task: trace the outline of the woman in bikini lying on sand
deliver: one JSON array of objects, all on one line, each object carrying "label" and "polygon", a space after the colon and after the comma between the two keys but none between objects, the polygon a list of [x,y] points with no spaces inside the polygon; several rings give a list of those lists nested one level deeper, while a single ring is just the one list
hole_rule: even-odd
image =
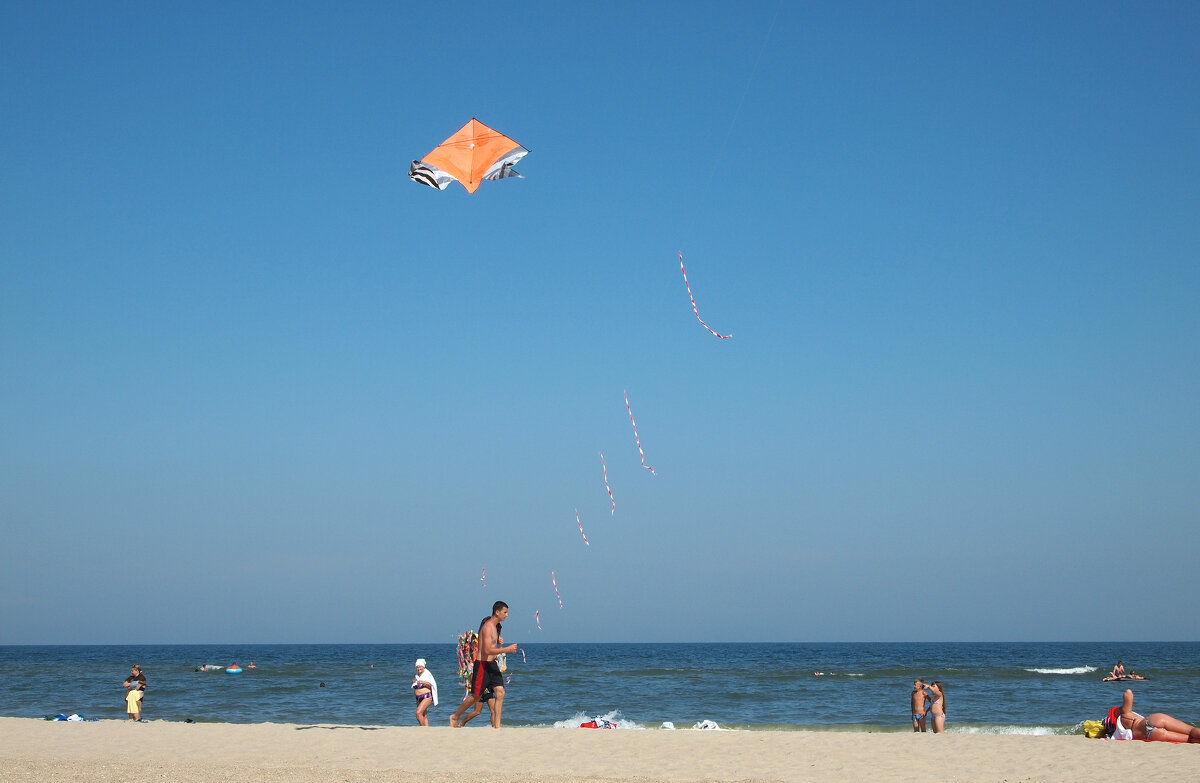
[{"label": "woman in bikini lying on sand", "polygon": [[1116,739],[1135,739],[1155,741],[1200,743],[1200,729],[1163,713],[1154,713],[1145,717],[1133,711],[1134,694],[1132,690],[1126,689],[1122,705],[1111,709],[1105,721],[1106,735]]}]

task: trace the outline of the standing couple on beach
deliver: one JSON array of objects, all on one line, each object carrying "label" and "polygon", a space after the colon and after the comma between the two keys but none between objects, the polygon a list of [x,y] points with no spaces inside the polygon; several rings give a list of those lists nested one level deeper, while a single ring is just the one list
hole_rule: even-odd
[{"label": "standing couple on beach", "polygon": [[[472,667],[469,689],[463,701],[449,720],[450,727],[460,727],[481,713],[483,705],[486,701],[491,713],[491,727],[500,728],[505,689],[503,675],[496,659],[498,655],[517,652],[517,643],[505,645],[501,635],[502,622],[508,617],[509,607],[504,601],[498,601],[493,604],[492,614],[481,622],[478,633],[478,641]],[[464,717],[463,713],[473,706],[474,710]]]},{"label": "standing couple on beach", "polygon": [[913,732],[926,732],[926,717],[932,718],[933,733],[943,733],[945,729],[946,715],[946,704],[944,686],[941,681],[934,681],[927,686],[922,678],[918,678],[914,682],[911,698],[911,712]]}]

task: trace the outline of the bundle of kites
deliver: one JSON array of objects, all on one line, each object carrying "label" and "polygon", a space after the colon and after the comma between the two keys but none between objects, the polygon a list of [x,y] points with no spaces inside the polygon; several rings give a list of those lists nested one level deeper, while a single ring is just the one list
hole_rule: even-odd
[{"label": "bundle of kites", "polygon": [[469,630],[459,634],[457,646],[458,664],[458,678],[464,688],[469,688],[473,662],[475,658],[478,642],[478,635],[476,631]]}]

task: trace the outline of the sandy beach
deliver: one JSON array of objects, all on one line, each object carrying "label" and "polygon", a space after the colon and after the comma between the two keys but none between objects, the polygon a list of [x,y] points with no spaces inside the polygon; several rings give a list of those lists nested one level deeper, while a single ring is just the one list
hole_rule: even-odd
[{"label": "sandy beach", "polygon": [[85,724],[0,717],[0,764],[9,783],[57,781],[219,781],[308,783],[318,781],[462,781],[468,774],[477,781],[542,781],[546,783],[604,781],[1008,781],[1194,781],[1200,778],[1200,747],[1155,743],[1088,740],[1080,736],[962,735],[915,735],[906,733],[581,730],[542,728],[503,729],[336,726],[332,725],[137,723],[113,720]]}]

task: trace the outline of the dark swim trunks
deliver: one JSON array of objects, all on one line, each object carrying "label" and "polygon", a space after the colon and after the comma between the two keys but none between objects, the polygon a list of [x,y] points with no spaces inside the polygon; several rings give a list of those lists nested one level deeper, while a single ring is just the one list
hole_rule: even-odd
[{"label": "dark swim trunks", "polygon": [[495,661],[480,662],[476,660],[472,676],[472,693],[478,700],[486,691],[493,691],[504,686],[504,681],[498,665]]}]

